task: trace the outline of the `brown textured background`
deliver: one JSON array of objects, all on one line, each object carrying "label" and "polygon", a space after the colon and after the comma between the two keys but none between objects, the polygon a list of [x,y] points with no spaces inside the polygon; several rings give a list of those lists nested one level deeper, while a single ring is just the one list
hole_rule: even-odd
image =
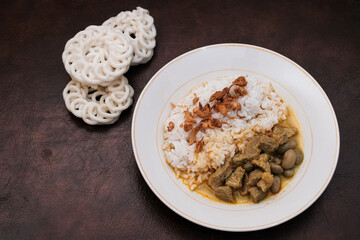
[{"label": "brown textured background", "polygon": [[[109,0],[37,1],[13,0],[0,3],[0,203],[0,239],[216,239],[220,238],[283,239],[360,239],[360,143],[359,139],[360,57],[360,1],[151,1]],[[329,187],[314,205],[297,217],[279,226],[266,230],[248,233],[230,233],[211,230],[189,222],[168,209],[152,192],[146,184],[137,167],[132,150],[130,130],[133,106],[122,114],[119,121],[111,126],[89,126],[69,113],[65,108],[61,93],[69,78],[62,64],[61,55],[66,41],[88,25],[98,24],[124,10],[131,10],[139,5],[148,9],[154,18],[158,34],[156,51],[152,61],[145,65],[134,67],[126,74],[135,90],[135,103],[147,82],[162,66],[175,57],[194,48],[216,43],[237,42],[257,45],[279,52],[301,65],[318,81],[330,98],[338,118],[341,136],[341,151],[338,166]]]}]

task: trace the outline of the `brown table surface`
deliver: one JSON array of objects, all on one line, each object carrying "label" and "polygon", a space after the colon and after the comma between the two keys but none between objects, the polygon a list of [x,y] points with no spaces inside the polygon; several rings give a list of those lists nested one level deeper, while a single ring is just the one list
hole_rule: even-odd
[{"label": "brown table surface", "polygon": [[[360,69],[360,1],[150,1],[94,1],[90,0],[56,1],[28,1],[12,0],[1,2],[0,9],[0,164],[0,239],[215,239],[219,238],[284,239],[360,239],[360,143],[359,139]],[[218,43],[246,43],[264,47],[285,55],[306,69],[321,85],[331,100],[338,118],[341,137],[341,151],[335,175],[323,195],[305,212],[284,224],[262,231],[243,233],[231,233],[212,230],[187,221],[166,207],[153,193],[143,179],[137,167],[132,149],[130,128],[134,104],[122,114],[119,121],[110,126],[89,126],[66,110],[61,92],[70,79],[62,64],[61,55],[66,41],[88,25],[99,24],[122,11],[131,10],[140,5],[148,9],[155,20],[157,32],[157,45],[153,59],[147,64],[131,68],[126,75],[135,90],[134,99],[135,103],[147,82],[162,66],[180,54],[202,46]]]}]

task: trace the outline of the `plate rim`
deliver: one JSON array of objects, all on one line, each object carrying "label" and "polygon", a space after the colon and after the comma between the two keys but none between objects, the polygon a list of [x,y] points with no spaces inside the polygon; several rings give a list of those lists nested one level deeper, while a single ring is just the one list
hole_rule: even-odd
[{"label": "plate rim", "polygon": [[[132,119],[131,132],[132,146],[137,165],[141,173],[144,180],[156,196],[168,207],[177,214],[194,223],[212,229],[231,232],[244,232],[255,231],[270,228],[281,224],[299,215],[311,206],[323,193],[328,186],[334,174],[338,161],[340,149],[340,133],[337,118],[333,107],[327,95],[318,82],[303,68],[298,64],[289,58],[272,50],[254,45],[238,43],[221,43],[219,44],[214,44],[201,47],[188,51],[172,59],[157,71],[146,84],[138,98],[135,106]],[[317,193],[310,201],[299,209],[294,213],[274,223],[272,223],[262,226],[244,229],[234,228],[230,227],[230,228],[209,224],[190,217],[176,208],[169,202],[165,198],[160,195],[147,177],[140,163],[137,152],[135,137],[135,122],[137,113],[142,99],[150,86],[161,72],[173,63],[191,54],[211,48],[215,48],[216,47],[245,47],[267,52],[292,64],[306,75],[320,91],[325,99],[330,109],[332,114],[336,132],[336,153],[334,165],[322,188]]]}]

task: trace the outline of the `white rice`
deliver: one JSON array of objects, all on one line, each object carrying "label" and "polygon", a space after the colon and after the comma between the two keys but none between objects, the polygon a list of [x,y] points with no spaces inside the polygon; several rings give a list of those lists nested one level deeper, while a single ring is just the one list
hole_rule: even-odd
[{"label": "white rice", "polygon": [[[209,175],[222,165],[227,158],[234,156],[236,147],[242,152],[248,139],[256,133],[260,133],[269,130],[281,120],[285,120],[287,113],[287,106],[277,94],[269,82],[264,82],[259,80],[254,76],[245,76],[248,83],[245,88],[248,94],[238,100],[243,108],[237,113],[245,118],[230,119],[219,113],[212,113],[212,117],[228,123],[229,124],[222,124],[222,128],[208,129],[204,133],[200,131],[197,135],[197,140],[203,139],[204,145],[203,151],[198,154],[194,154],[195,148],[195,144],[189,146],[187,139],[189,132],[185,132],[180,126],[185,120],[185,116],[184,111],[188,109],[191,113],[193,108],[198,106],[198,103],[193,104],[195,93],[202,105],[206,105],[209,101],[210,96],[214,93],[230,86],[237,76],[230,76],[216,79],[206,82],[199,86],[194,88],[173,108],[164,124],[164,143],[163,148],[167,162],[173,167],[177,176],[183,178],[185,184],[189,186],[191,190],[207,179]],[[167,129],[170,121],[176,125],[169,133]],[[228,112],[229,116],[237,117],[235,112]],[[201,122],[201,118],[196,117],[197,123]]]}]

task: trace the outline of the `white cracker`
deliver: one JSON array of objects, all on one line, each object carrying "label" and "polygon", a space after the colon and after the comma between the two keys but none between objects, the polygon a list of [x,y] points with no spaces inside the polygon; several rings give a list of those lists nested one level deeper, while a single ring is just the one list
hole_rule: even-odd
[{"label": "white cracker", "polygon": [[78,33],[66,43],[62,57],[65,68],[72,78],[86,85],[99,85],[106,86],[129,70],[133,56],[133,46],[128,42],[127,37],[123,34],[116,33],[108,27],[102,26],[90,26]]},{"label": "white cracker", "polygon": [[118,120],[121,113],[131,105],[133,101],[132,99],[134,92],[127,79],[125,76],[121,76],[120,78],[114,81],[107,87],[96,86],[95,88],[84,85],[72,79],[67,85],[63,91],[63,96],[67,109],[77,117],[82,118],[85,123],[92,125],[100,125],[111,124]]},{"label": "white cracker", "polygon": [[154,19],[149,15],[149,11],[140,7],[138,7],[131,12],[129,11],[125,11],[120,13],[115,17],[109,19],[103,23],[103,26],[109,26],[115,31],[119,33],[124,33],[128,40],[134,48],[134,57],[131,63],[132,66],[146,63],[152,58],[153,54],[156,43],[155,39],[156,35],[156,30],[154,24]]}]

